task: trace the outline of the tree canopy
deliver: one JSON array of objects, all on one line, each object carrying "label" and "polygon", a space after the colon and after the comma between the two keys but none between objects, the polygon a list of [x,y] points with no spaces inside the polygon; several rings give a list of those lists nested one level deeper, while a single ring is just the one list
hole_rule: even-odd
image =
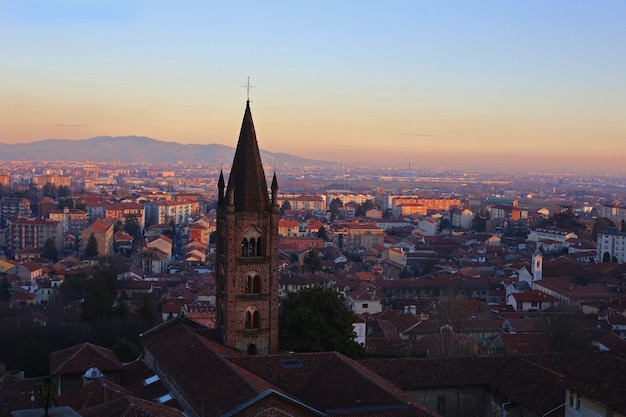
[{"label": "tree canopy", "polygon": [[85,249],[85,256],[86,258],[90,258],[98,256],[99,254],[97,241],[95,237],[94,233],[91,233],[88,239]]},{"label": "tree canopy", "polygon": [[55,241],[51,238],[49,238],[45,241],[42,253],[42,257],[54,261],[52,262],[57,262],[59,257],[58,249],[57,249]]},{"label": "tree canopy", "polygon": [[311,249],[305,256],[303,262],[305,269],[311,272],[315,272],[321,270],[323,266],[322,260],[317,251]]},{"label": "tree canopy", "polygon": [[289,297],[282,305],[282,311],[280,321],[280,343],[283,350],[302,352],[312,352],[335,351],[356,359],[365,357],[364,347],[356,342],[352,323],[353,313],[344,306],[344,298],[340,293],[319,287],[303,289],[297,292],[289,293]]}]

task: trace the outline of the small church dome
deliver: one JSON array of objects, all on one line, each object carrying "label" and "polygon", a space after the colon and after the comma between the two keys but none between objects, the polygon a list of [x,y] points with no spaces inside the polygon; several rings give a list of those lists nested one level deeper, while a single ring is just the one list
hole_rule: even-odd
[{"label": "small church dome", "polygon": [[95,379],[104,377],[104,375],[98,368],[94,367],[91,368],[90,368],[84,373],[83,377],[90,379]]}]

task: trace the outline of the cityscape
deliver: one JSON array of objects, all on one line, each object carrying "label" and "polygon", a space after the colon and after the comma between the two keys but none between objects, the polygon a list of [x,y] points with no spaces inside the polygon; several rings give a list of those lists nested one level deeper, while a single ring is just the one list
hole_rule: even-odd
[{"label": "cityscape", "polygon": [[0,4],[0,151],[0,417],[469,417],[626,417],[626,111],[624,2],[522,2],[324,2],[172,2],[129,0],[4,0]]},{"label": "cityscape", "polygon": [[[625,307],[626,217],[624,178],[617,175],[590,176],[534,172],[477,172],[445,169],[419,170],[409,166],[384,168],[314,161],[259,151],[248,104],[237,149],[226,149],[232,168],[222,164],[3,160],[0,166],[0,233],[3,323],[1,404],[2,416],[40,405],[30,393],[52,374],[56,393],[52,409],[84,416],[115,415],[116,406],[131,410],[130,397],[151,415],[222,415],[238,402],[204,398],[199,406],[186,384],[210,374],[217,382],[231,371],[203,367],[207,355],[225,355],[214,347],[193,350],[194,340],[180,334],[219,332],[233,351],[227,354],[228,360],[276,384],[278,390],[238,412],[242,415],[274,407],[302,414],[310,406],[323,415],[334,415],[334,409],[349,409],[355,415],[486,415],[587,415],[584,411],[602,409],[619,415],[624,409],[612,398],[621,397],[626,325]],[[339,295],[358,351],[332,344],[327,348],[299,347],[326,365],[341,358],[330,373],[336,379],[347,367],[389,381],[375,389],[395,398],[384,405],[360,398],[373,377],[368,377],[335,400],[312,399],[295,407],[296,392],[287,389],[288,371],[276,380],[263,370],[268,361],[281,361],[284,369],[304,367],[313,357],[285,353],[277,305],[316,288]],[[227,238],[230,204],[248,222],[265,197],[273,208],[253,222],[269,229],[247,226],[243,243]],[[125,391],[109,401],[86,400],[96,390],[108,390],[105,380]],[[227,261],[234,247],[237,271],[251,264],[257,277],[240,278]],[[600,393],[588,380],[593,371],[602,379],[615,374],[611,386]],[[512,371],[517,377],[548,381],[532,387],[506,381]],[[244,322],[232,321],[242,297],[248,297]],[[243,296],[227,283],[232,275],[233,282],[246,282]],[[172,353],[184,356],[195,365],[170,362]],[[258,370],[245,357],[267,358]],[[272,255],[258,257],[266,243]],[[262,163],[261,153],[272,159],[272,165]],[[131,137],[115,141],[133,146]],[[410,374],[398,374],[398,367],[412,370]],[[275,284],[266,297],[261,289]],[[401,393],[389,394],[388,383]],[[232,382],[234,390],[247,381]],[[177,349],[160,345],[175,342]],[[306,333],[304,324],[295,333]]]}]

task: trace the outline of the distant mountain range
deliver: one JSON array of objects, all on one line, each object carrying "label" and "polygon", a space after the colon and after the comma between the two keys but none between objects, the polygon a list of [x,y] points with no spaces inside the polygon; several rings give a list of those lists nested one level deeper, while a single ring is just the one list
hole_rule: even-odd
[{"label": "distant mountain range", "polygon": [[[200,145],[161,141],[147,137],[133,136],[115,137],[101,136],[83,140],[51,139],[22,144],[10,144],[0,143],[0,160],[7,160],[52,161],[104,162],[151,163],[174,163],[181,162],[195,164],[219,164],[230,165],[234,156],[235,148],[217,144]],[[307,165],[336,166],[336,162],[321,161],[302,158],[284,153],[274,153],[261,150],[261,156],[264,164],[275,166],[302,166]]]}]

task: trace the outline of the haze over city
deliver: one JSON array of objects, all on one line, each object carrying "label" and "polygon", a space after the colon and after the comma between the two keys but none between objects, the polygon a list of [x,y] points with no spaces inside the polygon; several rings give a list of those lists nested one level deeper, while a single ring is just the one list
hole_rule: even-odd
[{"label": "haze over city", "polygon": [[310,158],[357,163],[383,163],[401,165],[582,172],[624,172],[626,95],[623,18],[626,4],[620,1],[588,2],[573,1],[477,2],[414,1],[394,2],[219,2],[69,1],[4,0],[0,5],[0,92],[0,143],[25,143],[52,138],[82,139],[102,135],[138,135],[182,143],[234,145],[246,96],[244,85],[251,76],[250,96],[261,148]]}]

